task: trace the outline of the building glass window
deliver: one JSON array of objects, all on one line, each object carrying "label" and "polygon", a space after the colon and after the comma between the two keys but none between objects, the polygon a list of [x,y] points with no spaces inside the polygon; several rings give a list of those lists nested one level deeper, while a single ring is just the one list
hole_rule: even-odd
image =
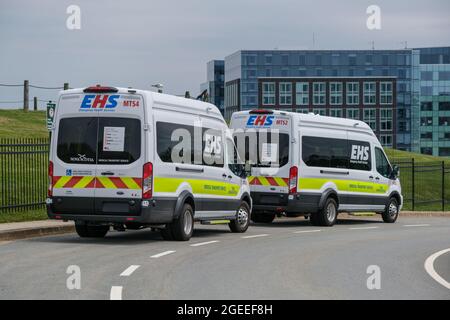
[{"label": "building glass window", "polygon": [[330,109],[330,116],[333,117],[340,117],[338,118],[342,117],[342,109],[335,108],[331,108],[333,109]]},{"label": "building glass window", "polygon": [[297,108],[296,111],[298,113],[307,114],[309,113],[309,109],[307,108]]},{"label": "building glass window", "polygon": [[342,83],[340,82],[331,82],[330,85],[330,104],[333,105],[341,105],[342,103]]},{"label": "building glass window", "polygon": [[382,131],[388,131],[392,130],[393,126],[393,110],[391,109],[381,108],[380,111],[380,126]]},{"label": "building glass window", "polygon": [[324,105],[325,103],[326,90],[325,89],[325,83],[323,82],[317,82],[313,84],[313,99],[314,105]]},{"label": "building glass window", "polygon": [[286,82],[281,82],[279,85],[279,97],[280,105],[292,105],[292,83]]},{"label": "building glass window", "polygon": [[313,113],[316,114],[324,116],[326,116],[326,109],[324,108],[316,108],[318,109],[313,109]]},{"label": "building glass window", "polygon": [[364,82],[364,104],[369,105],[374,105],[376,102],[376,83],[374,82]]},{"label": "building glass window", "polygon": [[393,86],[392,82],[381,82],[380,85],[380,103],[383,104],[392,104],[393,98],[393,89],[392,91]]},{"label": "building glass window", "polygon": [[309,103],[309,83],[305,82],[297,82],[296,85],[296,104],[299,105],[308,105]]},{"label": "building glass window", "polygon": [[374,131],[376,131],[376,109],[365,109],[364,112],[364,117],[363,121],[367,123],[372,129]]},{"label": "building glass window", "polygon": [[346,118],[358,120],[360,120],[360,116],[359,109],[355,108],[350,108],[346,110],[347,113]]},{"label": "building glass window", "polygon": [[357,82],[348,82],[347,85],[346,99],[346,103],[349,105],[358,105],[359,103],[359,83]]},{"label": "building glass window", "polygon": [[393,142],[392,135],[388,135],[382,134],[384,135],[380,135],[380,143],[385,147],[391,147],[393,146]]},{"label": "building glass window", "polygon": [[433,103],[431,102],[421,102],[421,111],[433,111]]},{"label": "building glass window", "polygon": [[274,105],[275,103],[275,83],[271,82],[264,82],[262,85],[262,89],[263,105]]},{"label": "building glass window", "polygon": [[433,118],[431,117],[421,117],[420,120],[420,125],[423,126],[431,126],[433,123]]}]

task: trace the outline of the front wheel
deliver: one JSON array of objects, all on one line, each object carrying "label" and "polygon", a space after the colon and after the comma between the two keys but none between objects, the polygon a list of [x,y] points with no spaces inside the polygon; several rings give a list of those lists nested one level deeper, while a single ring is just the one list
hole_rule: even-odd
[{"label": "front wheel", "polygon": [[399,212],[399,206],[397,200],[394,198],[390,198],[389,202],[384,212],[382,212],[382,217],[384,222],[387,223],[393,223],[397,220]]},{"label": "front wheel", "polygon": [[248,229],[250,220],[249,218],[250,216],[250,209],[249,205],[245,202],[242,202],[236,213],[236,217],[234,220],[230,221],[229,226],[230,230],[235,233],[244,233]]}]

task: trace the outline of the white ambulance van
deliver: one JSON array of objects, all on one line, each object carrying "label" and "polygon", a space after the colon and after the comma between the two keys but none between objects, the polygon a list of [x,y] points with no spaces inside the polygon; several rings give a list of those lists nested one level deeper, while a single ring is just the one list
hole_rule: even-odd
[{"label": "white ambulance van", "polygon": [[82,237],[104,237],[112,225],[116,230],[135,229],[150,227],[161,230],[164,239],[188,240],[193,232],[194,221],[205,223],[228,223],[232,232],[246,232],[250,220],[251,204],[250,192],[243,165],[236,162],[237,156],[231,133],[218,109],[209,103],[149,91],[121,88],[95,86],[86,88],[62,91],[59,96],[52,133],[49,168],[49,184],[47,204],[48,216],[53,219],[74,220],[77,233]]},{"label": "white ambulance van", "polygon": [[231,127],[240,158],[252,167],[248,178],[250,185],[253,206],[251,218],[254,222],[271,223],[277,214],[291,216],[308,215],[314,225],[330,226],[335,224],[338,212],[359,212],[370,211],[380,213],[385,222],[395,222],[403,203],[398,168],[391,166],[380,143],[371,129],[365,122],[355,120],[322,116],[318,115],[266,110],[252,110],[233,113],[231,121]]}]

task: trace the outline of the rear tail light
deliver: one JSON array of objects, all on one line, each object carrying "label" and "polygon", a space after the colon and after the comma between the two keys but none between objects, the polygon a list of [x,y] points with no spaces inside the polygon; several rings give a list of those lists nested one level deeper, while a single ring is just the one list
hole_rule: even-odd
[{"label": "rear tail light", "polygon": [[289,177],[289,193],[292,194],[296,193],[297,191],[298,170],[298,169],[296,166],[294,166],[290,168]]},{"label": "rear tail light", "polygon": [[153,166],[151,162],[149,162],[145,164],[144,163],[143,170],[142,193],[142,198],[145,199],[150,199],[152,196],[152,192],[153,172]]},{"label": "rear tail light", "polygon": [[84,93],[114,93],[118,92],[118,89],[114,87],[109,87],[98,85],[94,86],[88,87],[83,90]]},{"label": "rear tail light", "polygon": [[53,191],[53,181],[54,169],[53,162],[51,161],[49,161],[48,168],[48,197],[52,197]]}]

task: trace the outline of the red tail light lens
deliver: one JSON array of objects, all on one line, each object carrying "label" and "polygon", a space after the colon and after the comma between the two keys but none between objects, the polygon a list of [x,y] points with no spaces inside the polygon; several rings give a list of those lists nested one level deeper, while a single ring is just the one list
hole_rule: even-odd
[{"label": "red tail light lens", "polygon": [[113,87],[109,87],[98,85],[94,86],[88,87],[83,90],[84,93],[114,93],[118,92],[118,89]]},{"label": "red tail light lens", "polygon": [[289,179],[289,193],[292,194],[297,192],[298,168],[295,166],[294,166],[290,168]]},{"label": "red tail light lens", "polygon": [[144,163],[143,170],[142,193],[142,198],[145,199],[150,199],[152,196],[152,192],[153,172],[153,167],[152,163],[149,162],[145,164]]},{"label": "red tail light lens", "polygon": [[48,168],[48,197],[52,197],[53,189],[53,181],[54,169],[53,162],[51,161],[49,161]]}]

